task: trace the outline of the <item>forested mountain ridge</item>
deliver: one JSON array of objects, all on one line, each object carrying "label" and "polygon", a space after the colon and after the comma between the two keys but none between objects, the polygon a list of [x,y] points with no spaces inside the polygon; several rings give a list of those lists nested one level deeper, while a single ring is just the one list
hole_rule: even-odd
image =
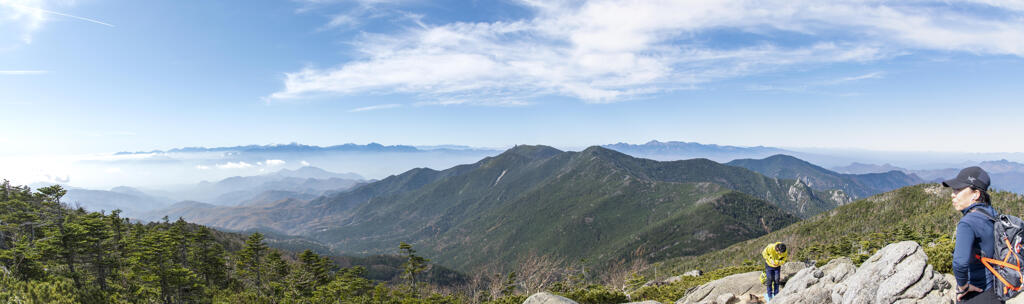
[{"label": "forested mountain ridge", "polygon": [[[419,245],[437,261],[461,269],[468,269],[495,260],[482,253],[490,252],[504,257],[501,261],[509,263],[525,255],[534,247],[569,259],[596,255],[595,261],[614,259],[641,248],[653,259],[683,254],[697,254],[776,229],[798,220],[796,216],[810,216],[850,201],[841,191],[815,191],[796,180],[769,178],[743,168],[723,165],[704,159],[664,162],[636,158],[601,147],[592,147],[580,152],[564,152],[547,146],[517,146],[499,155],[441,171],[423,168],[416,169],[347,191],[307,201],[287,201],[268,206],[207,209],[198,217],[185,217],[190,221],[237,230],[262,229],[312,237],[342,252],[365,254],[389,250],[395,242],[404,241]],[[738,204],[749,213],[733,214],[721,206]]]}]

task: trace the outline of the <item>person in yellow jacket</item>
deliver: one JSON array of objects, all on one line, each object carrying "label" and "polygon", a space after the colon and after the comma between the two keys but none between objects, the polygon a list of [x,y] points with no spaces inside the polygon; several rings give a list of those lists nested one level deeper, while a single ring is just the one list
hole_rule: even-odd
[{"label": "person in yellow jacket", "polygon": [[786,245],[780,242],[777,242],[767,245],[762,252],[762,256],[765,260],[765,268],[767,291],[765,297],[769,302],[779,292],[780,276],[781,267],[786,261],[788,255]]}]

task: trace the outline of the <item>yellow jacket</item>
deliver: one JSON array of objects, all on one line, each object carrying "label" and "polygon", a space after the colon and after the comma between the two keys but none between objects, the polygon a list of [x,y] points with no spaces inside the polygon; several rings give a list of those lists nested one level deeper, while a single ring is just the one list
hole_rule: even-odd
[{"label": "yellow jacket", "polygon": [[786,261],[788,254],[788,249],[787,252],[780,253],[775,250],[775,246],[781,242],[777,242],[768,245],[762,252],[762,255],[765,260],[766,264],[771,267],[781,267]]}]

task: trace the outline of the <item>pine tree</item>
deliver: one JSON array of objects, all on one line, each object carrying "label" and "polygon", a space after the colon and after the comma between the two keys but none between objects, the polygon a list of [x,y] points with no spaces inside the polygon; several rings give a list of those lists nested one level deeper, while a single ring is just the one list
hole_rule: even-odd
[{"label": "pine tree", "polygon": [[253,287],[262,292],[265,285],[264,284],[263,264],[268,250],[267,246],[263,242],[263,235],[257,232],[250,235],[246,241],[243,249],[238,254],[236,266],[239,276],[242,277],[248,286]]},{"label": "pine tree", "polygon": [[[371,281],[365,278],[366,271],[364,267],[358,267],[340,269],[332,280],[327,284],[313,292],[312,303],[392,303],[379,298],[371,300],[369,293],[373,290],[373,296],[376,297],[386,294],[386,292],[376,292]],[[383,289],[383,284],[377,286]]]},{"label": "pine tree", "polygon": [[134,253],[132,263],[136,277],[144,282],[141,292],[158,297],[162,303],[173,303],[184,302],[188,299],[192,299],[202,294],[201,286],[197,275],[180,263],[176,262],[179,248],[184,240],[184,236],[173,233],[171,229],[167,229],[168,224],[162,224],[152,228],[145,232],[140,241],[140,245]]},{"label": "pine tree", "polygon": [[106,217],[99,213],[88,213],[78,219],[79,225],[84,229],[83,242],[85,246],[81,248],[83,256],[87,258],[97,283],[102,290],[108,290],[107,280],[115,263],[111,256],[115,245],[108,224],[107,226]]},{"label": "pine tree", "polygon": [[416,274],[426,270],[428,266],[429,259],[426,259],[415,254],[416,252],[412,247],[412,246],[404,242],[400,242],[399,248],[407,258],[407,260],[403,265],[403,277],[408,281],[409,281],[414,295],[417,295],[417,289]]},{"label": "pine tree", "polygon": [[298,255],[298,265],[295,271],[291,272],[289,280],[295,292],[305,297],[309,297],[319,288],[329,283],[331,279],[330,272],[330,260],[319,256],[308,249]]},{"label": "pine tree", "polygon": [[189,264],[204,282],[208,286],[218,286],[222,287],[226,284],[228,275],[224,257],[225,253],[223,246],[215,241],[211,233],[209,228],[200,226],[190,237],[190,241],[193,245],[190,247],[189,258]]}]

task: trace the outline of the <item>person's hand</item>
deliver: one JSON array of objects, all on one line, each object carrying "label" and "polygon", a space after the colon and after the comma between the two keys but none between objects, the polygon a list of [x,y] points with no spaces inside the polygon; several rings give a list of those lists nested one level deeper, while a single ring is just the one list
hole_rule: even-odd
[{"label": "person's hand", "polygon": [[960,286],[958,287],[958,291],[956,296],[956,300],[957,302],[961,301],[962,297],[971,292],[982,292],[983,290],[969,283],[964,286]]}]

